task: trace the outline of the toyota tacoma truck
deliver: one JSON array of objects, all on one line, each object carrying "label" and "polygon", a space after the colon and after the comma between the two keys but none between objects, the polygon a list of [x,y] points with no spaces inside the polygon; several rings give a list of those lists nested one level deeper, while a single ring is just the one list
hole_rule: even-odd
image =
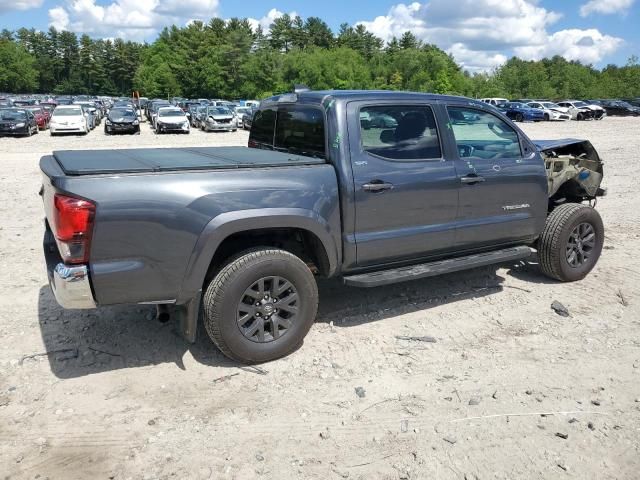
[{"label": "toyota tacoma truck", "polygon": [[193,343],[200,323],[223,354],[244,363],[264,362],[286,355],[299,347],[315,319],[318,302],[316,276],[338,278],[348,286],[375,287],[498,263],[524,260],[535,252],[542,273],[560,282],[582,280],[595,265],[603,247],[604,226],[594,204],[602,194],[603,163],[592,145],[586,140],[532,141],[510,120],[490,106],[468,98],[404,92],[344,91],[300,91],[272,97],[261,103],[252,123],[248,146],[55,152],[41,159],[45,221],[44,248],[51,289],[62,308],[89,308],[118,304],[155,304],[163,315],[172,312],[184,337]]}]

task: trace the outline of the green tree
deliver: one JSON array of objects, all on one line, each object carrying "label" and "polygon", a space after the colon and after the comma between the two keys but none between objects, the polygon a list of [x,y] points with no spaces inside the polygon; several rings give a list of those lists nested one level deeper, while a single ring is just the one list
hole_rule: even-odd
[{"label": "green tree", "polygon": [[38,74],[35,65],[35,58],[23,47],[12,41],[4,39],[0,39],[0,91],[17,93],[34,91],[37,87],[37,82]]}]

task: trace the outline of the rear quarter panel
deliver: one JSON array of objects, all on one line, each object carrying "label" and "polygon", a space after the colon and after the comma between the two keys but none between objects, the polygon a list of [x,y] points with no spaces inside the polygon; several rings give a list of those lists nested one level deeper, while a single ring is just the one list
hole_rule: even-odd
[{"label": "rear quarter panel", "polygon": [[[336,236],[339,243],[340,221],[336,176],[332,165],[304,166],[166,173],[159,174],[70,177],[60,177],[52,181],[53,188],[96,201],[97,209],[90,258],[91,277],[97,304],[108,304],[188,300],[192,290],[199,288],[204,279],[187,270],[205,271],[215,250],[202,237],[214,230],[230,234],[244,228],[260,228],[260,217],[269,219],[269,212],[287,210],[287,214],[309,217],[326,232],[326,239]],[[243,220],[230,229],[224,226],[231,220]],[[191,287],[184,290],[183,283],[186,278]],[[254,222],[246,219],[257,218]]]}]

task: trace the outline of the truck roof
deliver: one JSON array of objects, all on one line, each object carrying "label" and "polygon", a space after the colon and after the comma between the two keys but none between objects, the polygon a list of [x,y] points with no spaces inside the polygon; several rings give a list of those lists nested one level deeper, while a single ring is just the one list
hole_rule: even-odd
[{"label": "truck roof", "polygon": [[393,100],[450,101],[458,101],[463,100],[481,104],[483,103],[473,98],[418,92],[379,90],[306,90],[293,93],[289,93],[273,96],[266,99],[261,102],[261,107],[264,106],[286,103],[323,104],[327,99],[344,100],[366,100],[374,97],[378,100]]}]

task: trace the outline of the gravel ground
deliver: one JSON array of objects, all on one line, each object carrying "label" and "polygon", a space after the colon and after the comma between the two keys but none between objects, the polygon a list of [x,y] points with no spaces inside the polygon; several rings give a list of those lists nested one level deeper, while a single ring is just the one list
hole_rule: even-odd
[{"label": "gravel ground", "polygon": [[[47,287],[41,247],[43,211],[39,196],[38,159],[54,149],[246,144],[247,132],[155,136],[145,124],[140,136],[106,137],[99,128],[84,137],[50,137],[46,131],[29,139],[0,138],[0,291],[0,478],[23,479],[360,479],[613,478],[638,479],[640,470],[640,263],[637,251],[640,233],[640,195],[636,177],[627,171],[640,154],[640,119],[607,118],[603,122],[526,124],[522,128],[533,138],[590,138],[606,162],[605,184],[610,193],[598,205],[606,226],[606,245],[599,265],[585,281],[560,285],[541,276],[533,264],[485,268],[371,291],[346,288],[334,282],[320,283],[321,312],[303,347],[289,357],[255,368],[243,368],[225,359],[203,334],[195,345],[188,345],[176,335],[173,323],[159,324],[151,307],[126,306],[87,311],[61,311]],[[568,307],[570,317],[559,316],[549,307],[555,299]],[[433,337],[433,342],[398,340],[399,335]]]}]

